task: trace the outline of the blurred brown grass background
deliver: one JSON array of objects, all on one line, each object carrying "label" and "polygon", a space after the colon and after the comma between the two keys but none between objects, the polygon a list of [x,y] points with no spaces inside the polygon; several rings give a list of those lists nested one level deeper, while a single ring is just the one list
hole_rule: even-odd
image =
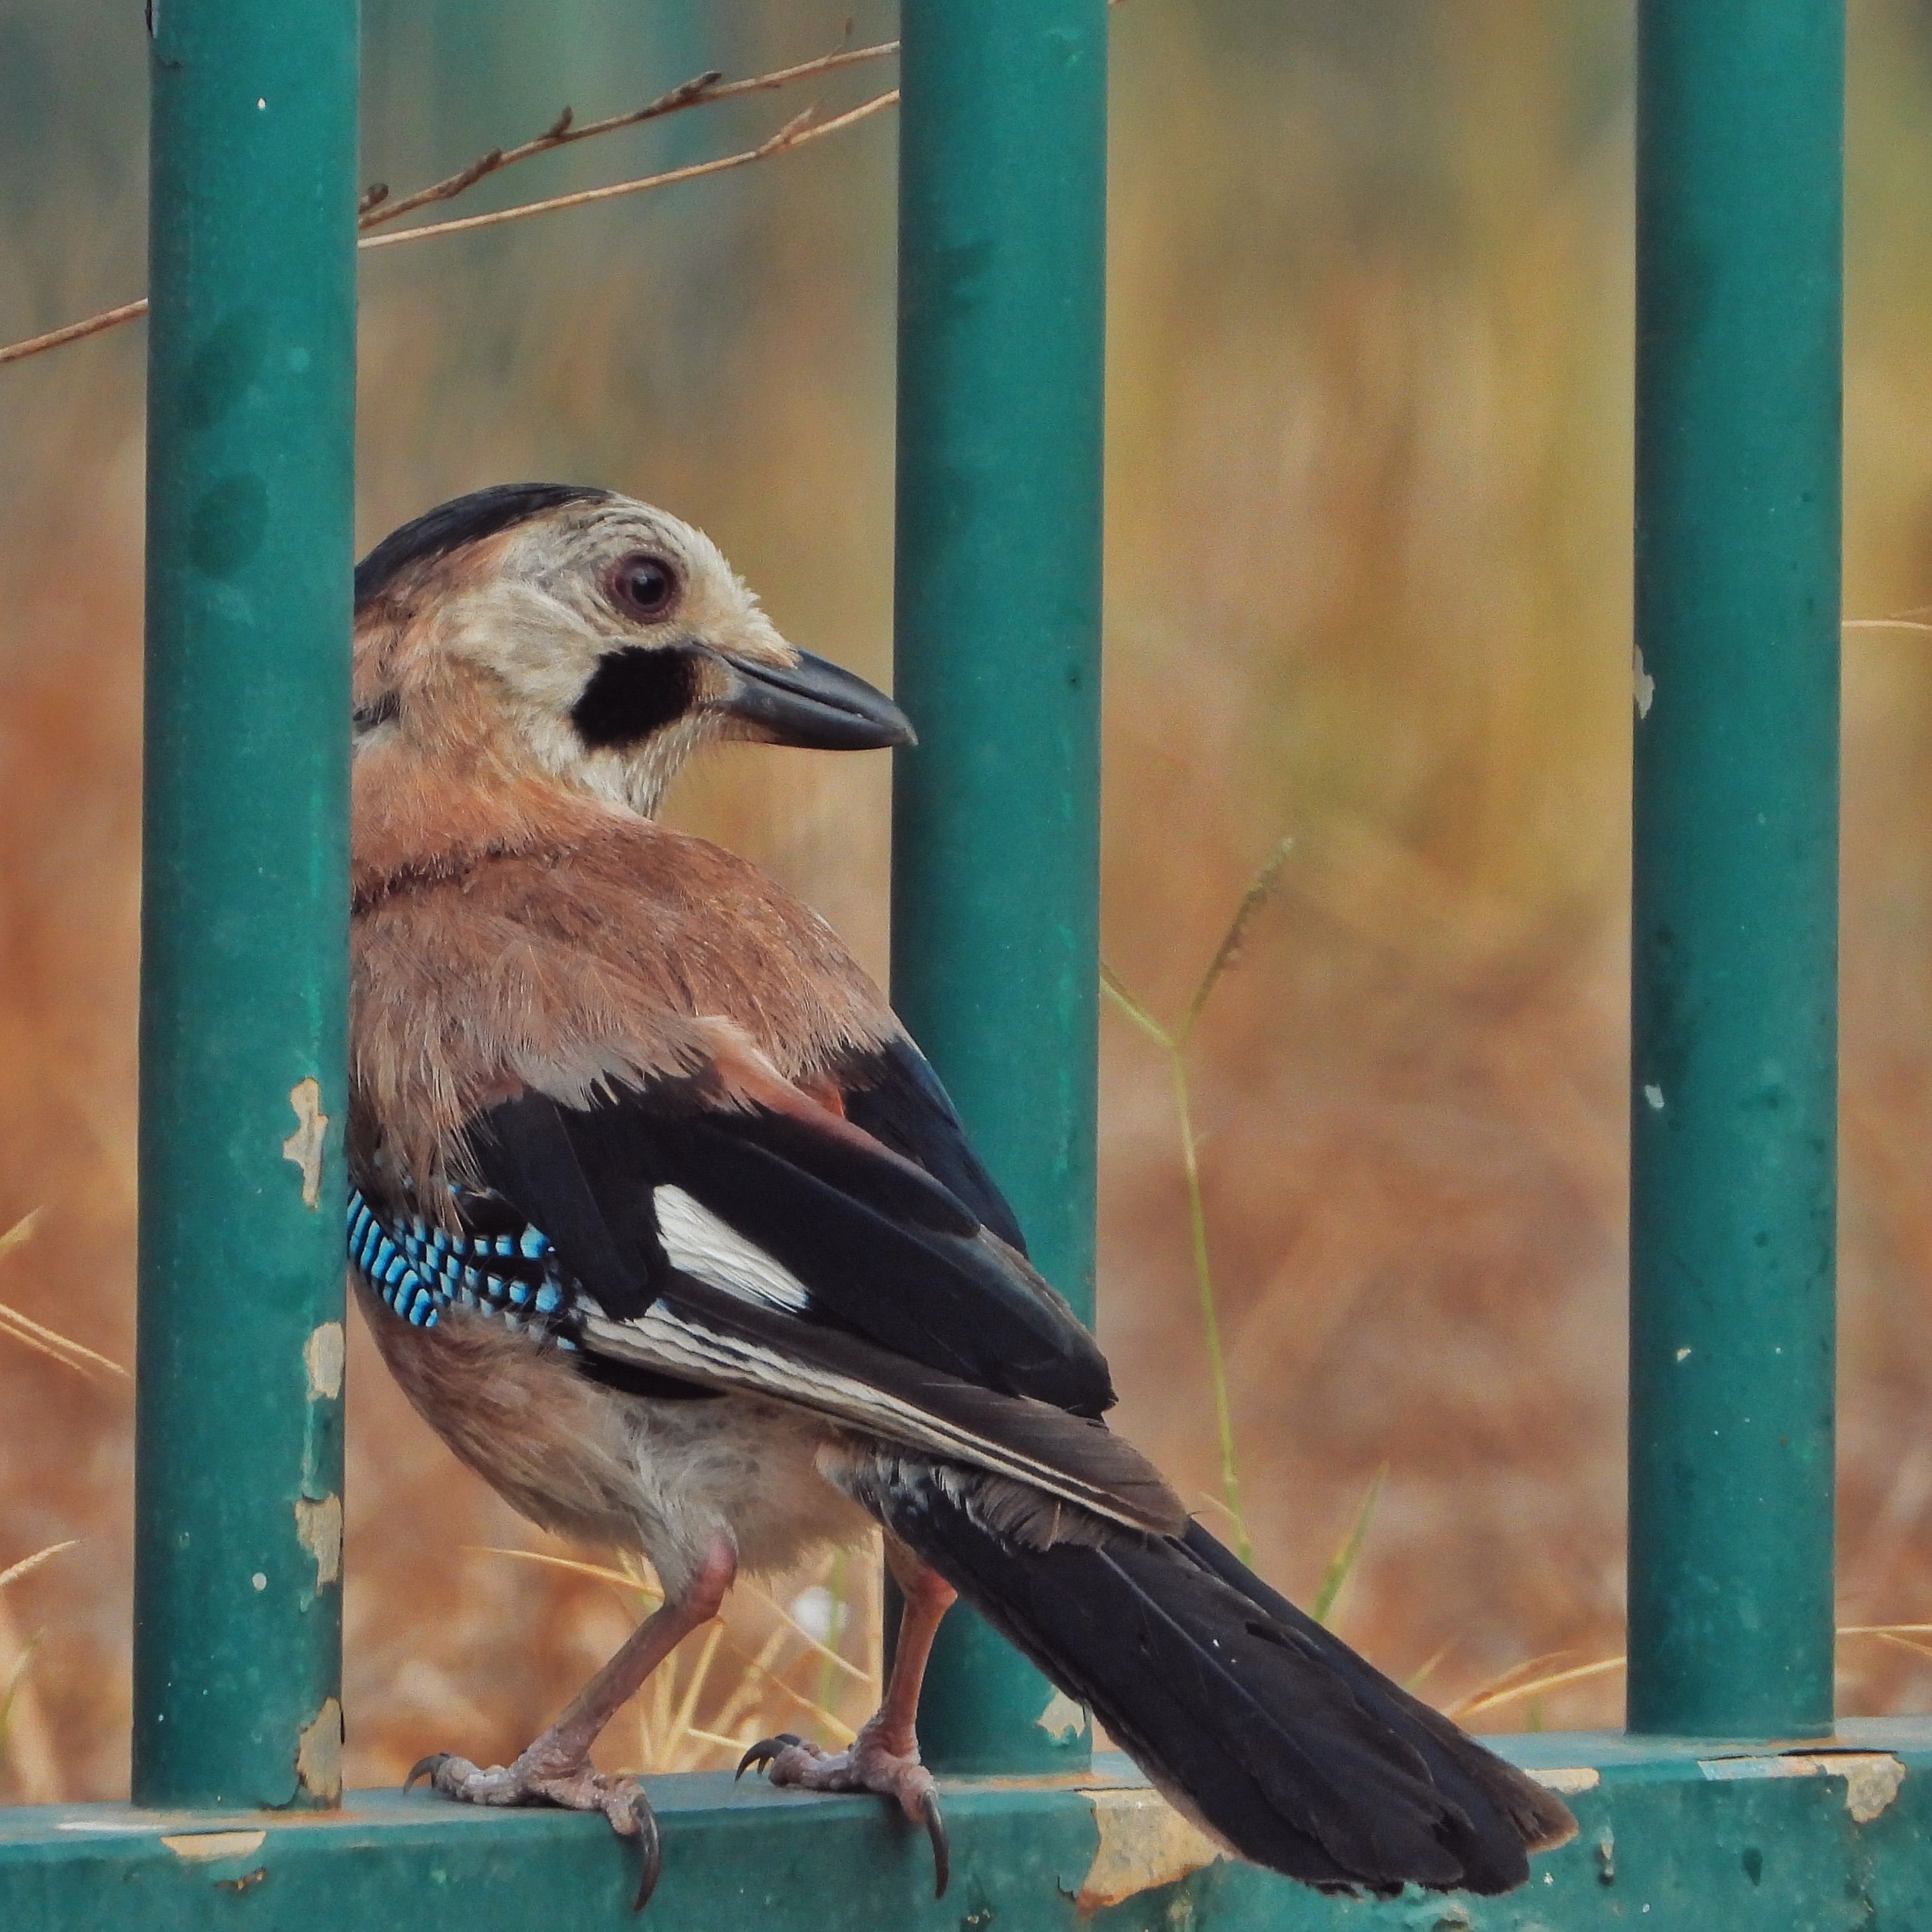
[{"label": "blurred brown grass background", "polygon": [[[1222,986],[1192,1054],[1215,1270],[1243,1472],[1260,1567],[1306,1598],[1375,1473],[1388,1467],[1361,1562],[1340,1606],[1341,1626],[1399,1675],[1435,1660],[1422,1688],[1444,1702],[1530,1658],[1582,1663],[1621,1649],[1624,1056],[1628,715],[1630,8],[1608,0],[1133,0],[1114,14],[1106,928],[1110,962],[1156,1013],[1184,1002],[1248,876],[1283,833],[1295,842],[1237,971]],[[372,258],[364,264],[362,532],[460,490],[513,476],[599,480],[664,503],[707,526],[800,642],[883,674],[890,653],[892,134],[886,119],[808,152],[641,201]],[[42,1208],[34,1235],[0,1263],[0,1300],[125,1363],[132,1359],[142,346],[137,328],[0,372],[0,1228]],[[1932,639],[1855,631],[1846,639],[1842,1622],[1932,1616]],[[350,1777],[390,1779],[422,1750],[513,1751],[616,1642],[636,1594],[555,1566],[475,1552],[482,1546],[566,1552],[513,1519],[415,1420],[357,1332],[352,1364],[348,1584]],[[848,9],[805,0],[368,0],[367,174],[401,189],[578,112],[611,112],[716,64],[748,73],[837,39]],[[130,1402],[0,1336],[0,1565],[69,1538],[80,1544],[0,1594],[0,1683],[41,1633],[22,1678],[0,1786],[13,1799],[96,1796],[125,1790]],[[1853,0],[1846,610],[1877,616],[1932,601],[1932,10],[1924,0]],[[136,293],[141,286],[144,50],[138,8],[0,0],[0,339],[12,340]],[[1166,1071],[1158,1052],[1116,1016],[1103,1042],[1101,1328],[1124,1394],[1119,1421],[1204,1500],[1218,1487]],[[680,820],[748,852],[826,913],[883,966],[886,770],[882,760],[738,754],[689,781]],[[763,1654],[758,1709],[782,1716],[809,1698],[854,1722],[875,1615],[856,1562],[831,1665],[767,1605],[748,1601],[686,1714],[734,1736],[734,1688]],[[768,100],[705,113],[533,165],[518,192],[615,177],[767,132],[802,103]],[[1928,1660],[1897,1644],[1849,1641],[1840,1705],[1848,1712],[1932,1708]],[[1481,1721],[1611,1724],[1621,1713],[1614,1676]],[[666,1750],[620,1726],[610,1761]],[[889,34],[890,12],[865,0],[861,38]],[[718,1763],[722,1749],[683,1738],[676,1762]],[[870,75],[820,90],[828,106],[857,99]]]}]

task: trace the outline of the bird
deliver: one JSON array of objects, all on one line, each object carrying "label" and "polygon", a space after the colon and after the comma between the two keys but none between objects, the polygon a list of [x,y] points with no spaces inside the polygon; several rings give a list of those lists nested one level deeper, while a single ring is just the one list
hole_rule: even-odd
[{"label": "bird", "polygon": [[1225,1850],[1322,1889],[1387,1895],[1404,1885],[1499,1894],[1576,1828],[1558,1799],[1392,1682],[1252,1574],[1190,1514],[1162,1474],[1104,1420],[1115,1393],[1096,1341],[1028,1260],[1024,1234],[919,1048],[826,922],[743,859],[660,821],[664,788],[694,752],[727,740],[837,751],[914,746],[911,721],[869,682],[788,642],[710,538],[680,519],[603,488],[532,482],[488,487],[436,506],[379,542],[355,571],[348,1254],[357,1299],[395,1381],[450,1449],[525,1516],[553,1532],[638,1553],[655,1569],[664,1600],[564,1712],[507,1766],[433,1752],[410,1775],[452,1801],[598,1810],[641,1848],[640,1909],[662,1867],[658,1827],[638,1780],[595,1768],[590,1747],[611,1716],[744,1575],[776,1573],[878,1528],[904,1607],[881,1708],[840,1753],[784,1734],[754,1743],[741,1764],[782,1786],[880,1794],[928,1833],[939,1892],[950,1862],[944,1816],[915,1733],[920,1681],[940,1618],[962,1597],[1102,1726],[1163,1796]]}]

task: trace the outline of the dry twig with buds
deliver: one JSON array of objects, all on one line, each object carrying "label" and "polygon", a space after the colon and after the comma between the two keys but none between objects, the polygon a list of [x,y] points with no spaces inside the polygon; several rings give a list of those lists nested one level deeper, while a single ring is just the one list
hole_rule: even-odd
[{"label": "dry twig with buds", "polygon": [[[394,200],[386,183],[372,184],[359,199],[358,216],[361,249],[391,247],[610,200],[740,167],[839,132],[897,103],[898,90],[888,90],[826,120],[818,120],[815,106],[791,119],[754,147],[658,173],[466,218],[378,236],[367,233],[431,205],[454,199],[503,169],[562,147],[665,117],[682,110],[775,88],[896,54],[899,44],[896,40],[859,48],[845,48],[786,68],[732,82],[713,70],[693,76],[640,107],[580,125],[567,106],[543,133],[514,147],[490,149],[452,174]],[[35,337],[0,347],[0,364],[16,362],[98,334],[148,312],[145,296]]]}]

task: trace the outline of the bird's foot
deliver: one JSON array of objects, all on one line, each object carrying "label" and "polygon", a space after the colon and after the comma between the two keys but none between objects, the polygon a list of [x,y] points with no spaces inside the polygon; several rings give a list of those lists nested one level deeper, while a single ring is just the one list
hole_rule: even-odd
[{"label": "bird's foot", "polygon": [[662,1843],[656,1819],[636,1778],[598,1772],[586,1760],[571,1763],[539,1755],[533,1746],[509,1766],[483,1768],[448,1753],[436,1753],[422,1760],[410,1772],[404,1790],[424,1779],[438,1794],[458,1802],[502,1807],[545,1804],[576,1810],[602,1812],[618,1835],[638,1839],[644,1863],[634,1910],[641,1911],[656,1886],[662,1868]]},{"label": "bird's foot", "polygon": [[834,1754],[788,1732],[753,1744],[740,1762],[737,1775],[753,1767],[764,1767],[771,1784],[830,1792],[872,1792],[894,1799],[909,1821],[923,1825],[931,1840],[934,1864],[936,1898],[944,1895],[950,1877],[950,1848],[932,1775],[920,1762],[915,1744],[904,1750],[895,1750],[876,1718],[862,1728],[851,1748]]}]

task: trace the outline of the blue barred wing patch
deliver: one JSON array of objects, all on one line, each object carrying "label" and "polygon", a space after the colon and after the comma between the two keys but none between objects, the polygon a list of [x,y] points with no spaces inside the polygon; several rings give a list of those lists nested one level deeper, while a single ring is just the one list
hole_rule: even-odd
[{"label": "blue barred wing patch", "polygon": [[584,1294],[547,1238],[498,1196],[464,1190],[454,1192],[460,1222],[454,1231],[417,1214],[380,1216],[359,1190],[352,1188],[347,1204],[348,1257],[386,1306],[413,1326],[434,1327],[442,1310],[458,1305],[499,1316],[513,1328],[535,1327],[561,1348],[578,1347]]}]

